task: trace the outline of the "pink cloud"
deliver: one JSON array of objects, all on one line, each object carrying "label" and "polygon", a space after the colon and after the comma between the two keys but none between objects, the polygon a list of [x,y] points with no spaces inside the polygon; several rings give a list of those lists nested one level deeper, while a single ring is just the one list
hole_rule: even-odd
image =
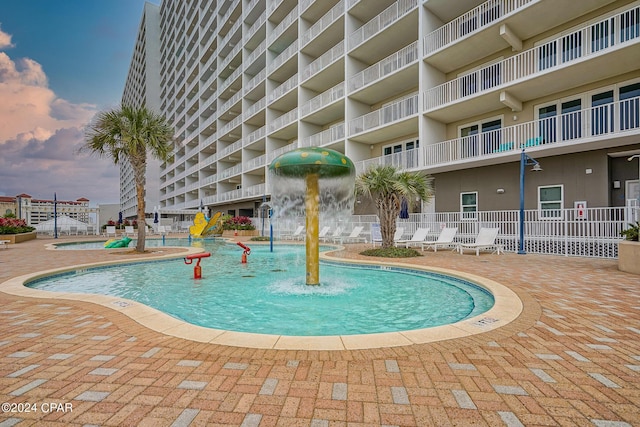
[{"label": "pink cloud", "polygon": [[[0,52],[0,157],[0,195],[13,195],[27,193],[37,197],[49,197],[56,191],[60,197],[70,200],[85,197],[95,202],[108,203],[118,203],[119,196],[118,168],[109,160],[77,154],[84,142],[84,129],[97,111],[95,106],[90,104],[75,104],[57,97],[53,90],[48,87],[48,79],[41,65],[32,59],[25,58],[13,61],[5,52]],[[11,47],[11,36],[0,30],[0,49]]]}]

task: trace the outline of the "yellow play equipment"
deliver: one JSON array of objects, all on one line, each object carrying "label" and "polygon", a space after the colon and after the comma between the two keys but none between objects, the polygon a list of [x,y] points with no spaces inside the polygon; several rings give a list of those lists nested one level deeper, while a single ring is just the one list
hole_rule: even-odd
[{"label": "yellow play equipment", "polygon": [[222,213],[217,211],[209,220],[202,212],[196,214],[194,221],[194,225],[190,227],[190,234],[194,237],[204,237],[217,234],[222,234],[222,223],[221,219]]}]

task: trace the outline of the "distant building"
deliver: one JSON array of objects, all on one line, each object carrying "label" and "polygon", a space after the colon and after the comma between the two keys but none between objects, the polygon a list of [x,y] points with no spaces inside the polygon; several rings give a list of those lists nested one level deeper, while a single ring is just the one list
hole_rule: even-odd
[{"label": "distant building", "polygon": [[90,223],[90,213],[97,211],[89,206],[90,199],[80,198],[74,201],[58,200],[35,199],[30,195],[23,193],[14,197],[0,196],[0,208],[2,215],[13,214],[17,217],[26,220],[27,224],[32,226],[53,218],[55,210],[59,216],[64,215],[82,222]]}]

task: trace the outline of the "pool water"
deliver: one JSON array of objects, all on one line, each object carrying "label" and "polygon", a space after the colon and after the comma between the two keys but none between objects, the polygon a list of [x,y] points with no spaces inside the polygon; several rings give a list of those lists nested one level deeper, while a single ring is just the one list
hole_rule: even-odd
[{"label": "pool water", "polygon": [[193,265],[185,265],[182,259],[89,269],[36,280],[26,286],[50,291],[105,294],[130,299],[155,308],[190,323],[206,327],[235,331],[281,335],[314,336],[362,334],[419,329],[453,323],[481,314],[491,308],[494,302],[492,295],[481,287],[460,279],[433,273],[389,267],[362,266],[335,262],[322,262],[320,269],[321,286],[306,286],[305,281],[305,248],[301,245],[275,245],[272,253],[267,245],[252,245],[247,265],[240,262],[242,250],[236,245],[210,241],[203,243],[212,256],[201,261],[202,279],[193,279]]}]

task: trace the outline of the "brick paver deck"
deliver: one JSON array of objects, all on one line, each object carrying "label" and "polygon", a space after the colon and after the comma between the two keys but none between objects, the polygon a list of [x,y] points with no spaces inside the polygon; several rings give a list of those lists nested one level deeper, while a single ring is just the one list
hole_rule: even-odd
[{"label": "brick paver deck", "polygon": [[[470,337],[428,344],[353,351],[284,351],[233,347],[195,342],[164,335],[143,327],[117,311],[86,302],[18,297],[0,291],[0,401],[12,404],[0,416],[0,427],[37,425],[174,426],[381,426],[640,426],[640,277],[617,271],[616,261],[529,255],[460,255],[448,252],[431,253],[405,262],[462,270],[498,281],[516,291],[526,306],[521,316],[506,327]],[[44,245],[53,239],[40,239],[0,249],[0,281],[35,271],[125,256],[107,251],[46,251]],[[362,245],[351,245],[348,251],[336,254],[342,258],[357,258]]]}]

